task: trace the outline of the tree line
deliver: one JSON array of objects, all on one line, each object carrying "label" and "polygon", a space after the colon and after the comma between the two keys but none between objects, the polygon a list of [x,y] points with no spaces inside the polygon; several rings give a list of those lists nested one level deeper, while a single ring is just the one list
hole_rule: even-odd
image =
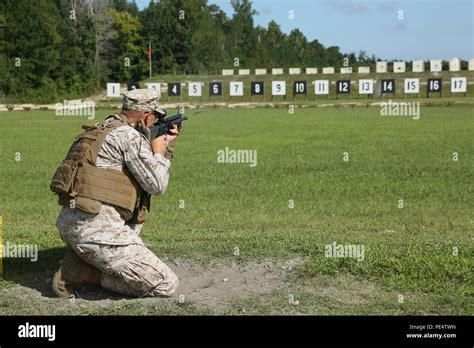
[{"label": "tree line", "polygon": [[248,68],[341,66],[345,57],[349,64],[375,62],[375,55],[369,58],[365,52],[342,54],[338,46],[324,47],[317,39],[309,41],[300,30],[294,29],[287,35],[274,20],[265,27],[254,25],[255,10],[250,0],[230,0],[235,13],[231,17],[216,5],[204,0],[172,0],[150,1],[149,6],[140,11],[135,3],[124,0],[1,0],[0,7],[0,100],[22,102],[47,102],[89,95],[103,88],[106,82],[135,82],[148,77],[147,47],[150,42],[152,46],[151,58],[153,74],[180,73],[214,73],[226,68]]}]

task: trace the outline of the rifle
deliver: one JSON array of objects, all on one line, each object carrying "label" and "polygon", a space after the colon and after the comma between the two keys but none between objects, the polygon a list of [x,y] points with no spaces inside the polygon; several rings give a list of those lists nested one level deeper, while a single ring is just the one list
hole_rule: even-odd
[{"label": "rifle", "polygon": [[180,113],[170,117],[166,118],[166,111],[162,110],[165,112],[157,112],[159,111],[153,112],[157,119],[153,125],[149,128],[150,132],[150,138],[149,136],[150,141],[162,135],[168,134],[173,125],[177,126],[178,130],[180,130],[183,122],[188,119],[188,118]]}]

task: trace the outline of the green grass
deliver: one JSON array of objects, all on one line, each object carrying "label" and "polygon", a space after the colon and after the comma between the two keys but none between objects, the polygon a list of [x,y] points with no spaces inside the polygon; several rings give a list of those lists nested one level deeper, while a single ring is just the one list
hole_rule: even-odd
[{"label": "green grass", "polygon": [[[379,108],[323,108],[297,109],[292,116],[284,109],[207,109],[186,122],[178,143],[166,194],[153,200],[151,215],[143,231],[143,238],[158,255],[208,260],[233,256],[234,247],[239,247],[242,260],[309,256],[309,261],[298,270],[295,282],[302,282],[320,277],[344,277],[350,275],[374,284],[390,292],[423,297],[424,311],[412,309],[403,313],[472,314],[474,250],[472,241],[474,226],[473,174],[474,170],[472,105],[460,105],[452,107],[421,107],[421,120],[416,121],[409,117],[379,117]],[[42,252],[39,263],[16,265],[12,260],[4,260],[6,279],[55,268],[62,252],[62,243],[54,226],[59,207],[49,189],[50,178],[82,124],[91,122],[81,117],[57,117],[50,111],[1,113],[1,159],[0,214],[4,218],[3,239],[11,243],[38,244]],[[217,150],[226,148],[257,150],[258,165],[254,168],[246,164],[217,164]],[[364,244],[365,261],[324,257],[324,246],[335,241],[340,244]],[[396,298],[389,306],[386,300],[369,302],[370,313],[398,313]],[[244,300],[256,302],[258,313],[274,313],[274,298]],[[297,313],[317,312],[318,298],[308,294],[312,300],[303,301]],[[363,309],[335,307],[324,314],[365,313]],[[99,110],[98,120],[106,116],[107,110]],[[399,210],[396,202],[402,198],[405,206]],[[349,152],[349,162],[343,161],[343,152]],[[459,161],[452,161],[453,152],[459,153]],[[0,282],[1,287],[8,287],[12,282]],[[15,161],[16,152],[21,153],[21,161]],[[288,207],[289,199],[294,201],[294,209]],[[458,256],[453,256],[453,246],[459,250]],[[239,313],[237,306],[229,314]],[[186,208],[179,208],[182,199]]]}]

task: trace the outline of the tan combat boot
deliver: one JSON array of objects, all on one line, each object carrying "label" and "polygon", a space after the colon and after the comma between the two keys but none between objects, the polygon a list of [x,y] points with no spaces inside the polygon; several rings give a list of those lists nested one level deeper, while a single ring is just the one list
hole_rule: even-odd
[{"label": "tan combat boot", "polygon": [[69,298],[74,292],[74,286],[85,284],[100,285],[101,272],[96,268],[80,259],[71,249],[68,249],[64,257],[61,267],[55,274],[53,278],[52,285],[53,292],[60,297]]}]

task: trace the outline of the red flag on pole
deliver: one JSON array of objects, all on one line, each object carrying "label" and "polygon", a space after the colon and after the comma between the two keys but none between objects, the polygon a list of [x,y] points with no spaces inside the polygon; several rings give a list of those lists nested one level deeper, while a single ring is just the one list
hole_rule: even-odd
[{"label": "red flag on pole", "polygon": [[151,80],[152,74],[152,70],[151,53],[151,42],[150,40],[149,45],[147,51],[148,58],[149,64],[149,77]]}]

